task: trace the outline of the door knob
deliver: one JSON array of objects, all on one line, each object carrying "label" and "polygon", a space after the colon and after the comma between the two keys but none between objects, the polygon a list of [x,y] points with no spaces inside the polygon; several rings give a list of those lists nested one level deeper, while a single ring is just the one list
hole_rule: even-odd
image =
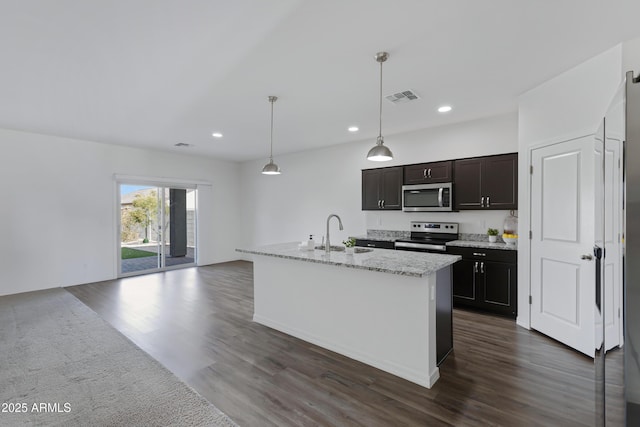
[{"label": "door knob", "polygon": [[586,255],[582,255],[581,258],[583,260],[593,260],[593,256],[590,254],[584,254]]}]

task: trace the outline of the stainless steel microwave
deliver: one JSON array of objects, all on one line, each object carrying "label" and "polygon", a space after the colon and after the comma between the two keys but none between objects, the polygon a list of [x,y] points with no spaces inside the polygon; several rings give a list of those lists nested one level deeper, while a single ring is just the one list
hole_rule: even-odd
[{"label": "stainless steel microwave", "polygon": [[452,211],[453,198],[452,189],[452,183],[441,183],[437,184],[426,184],[406,185],[402,187],[402,207],[403,211],[413,212],[432,211]]}]

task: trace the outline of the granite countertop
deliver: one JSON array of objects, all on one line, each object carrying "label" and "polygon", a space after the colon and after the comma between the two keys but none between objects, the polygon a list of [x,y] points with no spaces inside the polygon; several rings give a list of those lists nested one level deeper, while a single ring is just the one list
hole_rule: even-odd
[{"label": "granite countertop", "polygon": [[518,247],[517,243],[515,244],[507,244],[503,242],[490,243],[486,241],[456,240],[455,241],[447,242],[446,244],[447,246],[466,247],[487,249],[510,250],[517,251]]},{"label": "granite countertop", "polygon": [[295,260],[325,264],[408,276],[421,277],[428,275],[461,259],[461,256],[407,251],[398,251],[391,249],[374,249],[369,252],[350,255],[343,252],[332,252],[327,256],[323,250],[308,251],[299,249],[299,242],[268,245],[249,249],[235,249],[239,252],[257,255],[263,255]]}]

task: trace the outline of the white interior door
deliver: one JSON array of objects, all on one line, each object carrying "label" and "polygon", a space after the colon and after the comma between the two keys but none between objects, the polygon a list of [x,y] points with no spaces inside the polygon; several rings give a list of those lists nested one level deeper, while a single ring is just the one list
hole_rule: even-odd
[{"label": "white interior door", "polygon": [[531,155],[533,170],[531,181],[531,229],[532,233],[531,248],[531,327],[561,342],[592,357],[595,353],[595,262],[591,260],[595,238],[594,167],[594,137],[584,137],[532,150]]}]

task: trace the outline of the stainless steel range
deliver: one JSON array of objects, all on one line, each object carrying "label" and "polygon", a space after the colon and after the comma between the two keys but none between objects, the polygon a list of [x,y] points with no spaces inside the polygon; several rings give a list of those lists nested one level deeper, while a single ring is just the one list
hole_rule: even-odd
[{"label": "stainless steel range", "polygon": [[446,252],[446,243],[455,240],[459,239],[458,230],[458,223],[423,222],[419,221],[412,221],[410,228],[410,239],[405,240],[401,239],[395,241],[395,250],[402,250],[426,252]]}]

